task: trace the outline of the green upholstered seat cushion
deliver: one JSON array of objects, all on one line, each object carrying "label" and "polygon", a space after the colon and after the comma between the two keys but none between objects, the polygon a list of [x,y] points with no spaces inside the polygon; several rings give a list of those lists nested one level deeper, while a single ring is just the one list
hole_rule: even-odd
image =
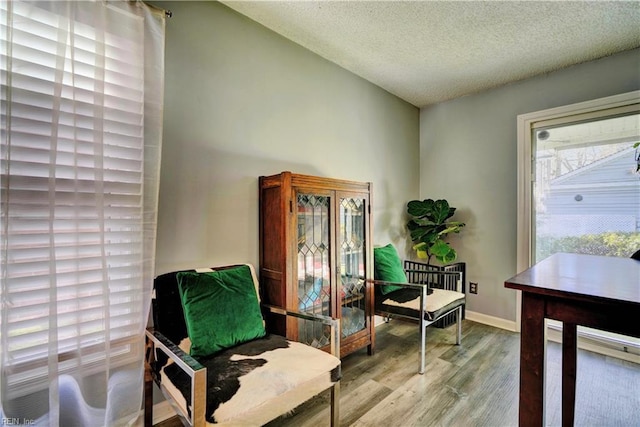
[{"label": "green upholstered seat cushion", "polygon": [[183,272],[176,274],[188,333],[191,343],[190,355],[197,357],[207,356],[226,348],[265,336],[265,329],[252,275],[248,266],[239,266],[228,269],[209,272]]},{"label": "green upholstered seat cushion", "polygon": [[[398,254],[394,246],[389,244],[383,247],[374,248],[374,275],[376,280],[401,283],[407,283],[407,279],[404,271],[402,267],[402,263]],[[386,294],[402,288],[401,286],[386,286],[382,285],[380,290],[382,294]]]}]

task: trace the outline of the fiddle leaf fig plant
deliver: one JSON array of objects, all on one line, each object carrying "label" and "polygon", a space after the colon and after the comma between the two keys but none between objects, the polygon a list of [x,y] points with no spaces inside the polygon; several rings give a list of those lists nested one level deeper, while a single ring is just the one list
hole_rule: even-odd
[{"label": "fiddle leaf fig plant", "polygon": [[460,229],[465,226],[465,223],[457,221],[448,221],[454,214],[457,209],[450,206],[447,200],[442,199],[438,200],[427,199],[422,201],[416,200],[408,202],[407,207],[407,211],[411,218],[407,225],[410,232],[411,240],[415,243],[413,247],[416,251],[419,258],[426,259],[429,265],[433,257],[442,264],[447,264],[453,262],[457,257],[456,251],[444,240],[449,233],[459,233]]}]

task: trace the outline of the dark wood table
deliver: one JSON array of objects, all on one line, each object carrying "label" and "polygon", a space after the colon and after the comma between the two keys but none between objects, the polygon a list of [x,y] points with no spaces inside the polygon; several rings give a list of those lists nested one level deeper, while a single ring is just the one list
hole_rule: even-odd
[{"label": "dark wood table", "polygon": [[573,426],[575,403],[577,325],[613,332],[640,338],[640,261],[626,258],[560,253],[547,258],[519,274],[505,281],[505,287],[522,291],[520,375],[519,426],[543,426],[545,421],[544,402],[546,337],[545,318],[563,321],[562,368],[562,426]]}]

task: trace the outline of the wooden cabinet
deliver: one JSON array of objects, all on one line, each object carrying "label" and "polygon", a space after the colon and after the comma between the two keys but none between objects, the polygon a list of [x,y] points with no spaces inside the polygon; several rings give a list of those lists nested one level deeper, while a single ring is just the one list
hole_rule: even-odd
[{"label": "wooden cabinet", "polygon": [[[320,314],[341,319],[341,357],[366,346],[371,355],[374,347],[373,318],[373,288],[366,280],[373,277],[371,214],[371,184],[282,172],[277,175],[260,177],[260,268],[261,298],[267,303],[306,313]],[[286,323],[274,318],[267,321],[277,332],[293,339],[319,347],[325,347],[330,343],[327,331],[307,321],[291,319]]]}]

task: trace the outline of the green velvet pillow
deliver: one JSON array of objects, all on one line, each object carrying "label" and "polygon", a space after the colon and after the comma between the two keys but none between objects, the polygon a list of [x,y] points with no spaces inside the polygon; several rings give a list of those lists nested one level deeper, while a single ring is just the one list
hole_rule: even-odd
[{"label": "green velvet pillow", "polygon": [[183,272],[176,274],[188,333],[191,342],[190,354],[196,357],[207,356],[226,348],[265,336],[265,328],[251,272],[248,266],[238,266],[231,269],[200,273],[192,272]]},{"label": "green velvet pillow", "polygon": [[[402,263],[394,246],[390,244],[383,247],[374,248],[374,271],[375,279],[390,282],[406,283],[408,282],[402,266]],[[382,294],[387,294],[391,292],[403,288],[400,286],[381,286],[381,290]]]}]

